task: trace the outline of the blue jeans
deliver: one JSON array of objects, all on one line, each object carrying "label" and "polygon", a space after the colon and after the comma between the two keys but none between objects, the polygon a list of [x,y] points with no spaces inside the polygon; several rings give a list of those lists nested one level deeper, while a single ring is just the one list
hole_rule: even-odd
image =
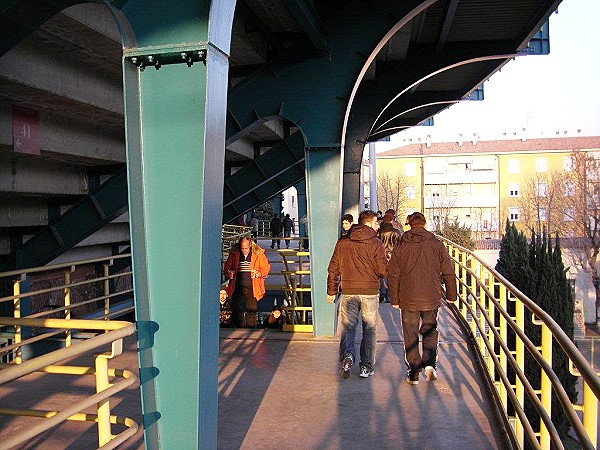
[{"label": "blue jeans", "polygon": [[342,295],[340,306],[340,313],[342,329],[339,353],[340,361],[342,361],[346,354],[351,353],[355,361],[355,348],[354,344],[359,315],[360,314],[362,321],[363,336],[360,348],[360,365],[372,370],[375,362],[376,332],[378,316],[377,317],[379,304],[378,294],[368,295],[352,294],[354,295]]}]

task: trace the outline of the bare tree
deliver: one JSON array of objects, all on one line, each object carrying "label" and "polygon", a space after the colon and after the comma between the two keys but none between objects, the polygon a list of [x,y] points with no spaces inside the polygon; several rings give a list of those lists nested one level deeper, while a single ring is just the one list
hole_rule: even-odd
[{"label": "bare tree", "polygon": [[391,173],[387,170],[378,171],[377,178],[377,197],[378,207],[383,211],[390,209],[394,209],[398,213],[400,209],[409,198],[407,190],[409,186],[408,182],[405,176],[399,172]]},{"label": "bare tree", "polygon": [[529,228],[539,234],[543,231],[552,234],[560,230],[559,224],[562,222],[562,212],[564,208],[563,200],[564,196],[562,173],[552,172],[550,173],[538,173],[525,179],[521,186],[521,194],[518,202],[521,214],[520,220]]},{"label": "bare tree", "polygon": [[558,233],[562,238],[566,238],[565,246],[570,247],[572,251],[568,252],[570,263],[584,272],[590,275],[595,291],[595,317],[594,322],[598,324],[600,313],[600,277],[599,273],[600,255],[600,154],[575,150],[570,157],[570,167],[562,173],[538,174],[528,178],[522,183],[520,202],[521,219],[529,228],[539,234],[544,230],[551,234]]},{"label": "bare tree", "polygon": [[453,187],[449,185],[430,185],[425,187],[425,207],[426,215],[433,218],[436,228],[441,228],[445,223],[450,222],[451,212],[457,203],[458,197],[453,191]]},{"label": "bare tree", "polygon": [[496,236],[497,230],[495,226],[496,222],[496,212],[495,208],[485,207],[472,207],[471,212],[474,217],[475,231],[474,229],[475,239],[482,239],[487,237]]},{"label": "bare tree", "polygon": [[600,153],[584,152],[576,150],[571,154],[571,170],[565,171],[562,175],[561,182],[562,186],[561,209],[562,217],[555,223],[562,236],[573,238],[571,246],[575,247],[572,252],[573,264],[590,275],[595,291],[595,318],[594,322],[598,325],[600,309],[600,277],[599,273],[600,255]]}]

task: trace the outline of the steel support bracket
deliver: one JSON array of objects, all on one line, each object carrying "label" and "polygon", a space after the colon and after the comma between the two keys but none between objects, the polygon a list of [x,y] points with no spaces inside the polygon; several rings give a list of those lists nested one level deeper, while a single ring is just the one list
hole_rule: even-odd
[{"label": "steel support bracket", "polygon": [[185,63],[190,67],[196,62],[201,62],[206,64],[207,50],[207,42],[197,42],[195,43],[181,44],[166,46],[158,46],[140,47],[132,49],[124,48],[124,59],[135,65],[142,71],[147,67],[152,66],[157,70],[164,65]]},{"label": "steel support bracket", "polygon": [[337,144],[339,145],[321,146],[313,146],[305,147],[305,150],[310,152],[323,151],[340,152],[341,150],[341,145]]}]

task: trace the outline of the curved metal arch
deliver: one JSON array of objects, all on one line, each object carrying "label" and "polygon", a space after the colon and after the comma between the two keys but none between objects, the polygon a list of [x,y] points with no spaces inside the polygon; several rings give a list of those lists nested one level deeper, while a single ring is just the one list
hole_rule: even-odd
[{"label": "curved metal arch", "polygon": [[426,103],[406,110],[400,113],[389,119],[383,124],[375,131],[369,135],[368,139],[378,134],[383,133],[394,130],[401,130],[413,127],[411,126],[392,126],[387,128],[381,129],[382,126],[398,118],[404,114],[423,108],[431,106],[448,104],[446,105],[452,105],[463,102],[466,100],[460,99],[456,100],[452,100],[436,102]]},{"label": "curved metal arch", "polygon": [[439,0],[425,0],[422,4],[415,8],[407,14],[391,28],[375,47],[365,62],[357,77],[350,95],[343,121],[341,141],[342,148],[344,148],[348,122],[355,96],[362,81],[369,67],[374,60],[376,56],[386,43],[401,29]]},{"label": "curved metal arch", "polygon": [[382,127],[387,124],[407,113],[423,108],[430,106],[449,104],[450,105],[454,104],[459,103],[464,100],[460,99],[455,100],[451,100],[435,102],[425,103],[405,110],[400,113],[395,115],[384,122],[378,127],[379,128],[372,133],[374,134],[380,132]]},{"label": "curved metal arch", "polygon": [[498,60],[509,60],[513,58],[526,55],[519,53],[511,53],[513,54],[493,55],[469,59],[461,62],[455,63],[437,70],[417,80],[403,89],[391,100],[388,103],[377,116],[370,130],[369,134],[372,134],[388,122],[386,121],[374,130],[378,120],[380,119],[383,114],[391,105],[395,101],[404,94],[420,84],[424,81],[452,69],[463,66],[480,62]]},{"label": "curved metal arch", "polygon": [[[278,114],[280,98],[286,100],[287,115],[293,115],[297,123],[302,121],[310,146],[325,147],[339,144],[344,138],[350,96],[354,95],[371,62],[382,47],[386,44],[395,32],[428,7],[440,0],[414,0],[405,2],[385,2],[383,9],[374,16],[377,20],[374,25],[352,33],[353,41],[348,43],[347,30],[357,27],[374,6],[360,2],[353,7],[343,8],[344,13],[335,16],[335,20],[328,22],[327,30],[333,40],[337,42],[336,50],[327,58],[294,61],[294,65],[284,59],[269,63],[270,70],[266,69],[239,84],[229,92],[228,102],[229,106],[228,117],[239,123],[229,127],[228,140],[243,136],[249,127],[253,127],[256,120],[267,114]],[[277,90],[277,99],[273,100],[260,95],[261,89]],[[390,30],[390,19],[395,14],[404,18]],[[295,83],[293,90],[283,84]],[[317,101],[322,105],[315,109]],[[305,94],[310,89],[310,95]]]}]

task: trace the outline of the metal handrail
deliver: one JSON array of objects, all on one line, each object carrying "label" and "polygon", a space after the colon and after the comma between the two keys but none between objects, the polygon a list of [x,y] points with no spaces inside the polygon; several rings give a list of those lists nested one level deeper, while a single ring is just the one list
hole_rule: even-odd
[{"label": "metal handrail", "polygon": [[[111,275],[109,269],[116,260],[130,258],[130,254],[119,255],[0,273],[0,279],[11,280],[14,294],[0,298],[0,303],[9,302],[14,305],[13,317],[0,317],[0,327],[14,327],[14,334],[10,336],[8,344],[0,348],[0,357],[12,362],[0,364],[0,385],[12,382],[21,377],[39,371],[47,374],[94,375],[96,379],[96,392],[61,411],[48,411],[10,407],[0,407],[0,414],[45,418],[40,422],[15,435],[4,438],[0,444],[0,449],[19,447],[32,438],[66,421],[85,421],[98,423],[98,447],[103,448],[114,448],[135,434],[139,426],[133,419],[110,415],[110,398],[119,392],[137,382],[137,376],[128,370],[108,369],[108,360],[122,353],[122,338],[135,333],[135,325],[129,322],[108,320],[118,313],[123,314],[124,309],[113,311],[114,299],[124,295],[133,296],[133,290],[127,287],[119,291],[112,288],[110,281],[119,278],[130,279],[133,273],[127,270]],[[59,335],[66,336],[65,347],[29,360],[22,360],[20,351],[23,347]],[[23,298],[59,293],[61,305],[53,309],[34,312],[25,317],[21,317],[23,310]],[[67,359],[98,348],[111,343],[111,352],[95,355],[95,368],[81,368],[65,365],[54,365]],[[97,320],[71,319],[71,310],[96,302],[103,302],[101,317]],[[31,276],[42,275],[46,273],[55,275],[59,282],[54,286],[28,290],[28,285],[23,283]],[[83,281],[71,281],[72,274],[81,266],[104,265],[104,276],[95,274]],[[71,295],[78,287],[95,286],[92,297],[72,304]],[[98,331],[102,334],[94,335],[88,334],[74,345],[71,338],[73,333],[82,330]],[[28,326],[44,331],[24,339],[22,331]],[[114,436],[111,432],[111,424],[119,424],[127,428]],[[98,414],[83,413],[84,409],[95,406]],[[122,378],[109,383],[109,377]],[[43,318],[51,314],[62,318]],[[90,290],[86,289],[85,296],[90,297]]]},{"label": "metal handrail", "polygon": [[[515,422],[512,439],[523,449],[525,437],[533,447],[546,450],[550,448],[564,448],[551,419],[551,394],[555,393],[583,449],[595,449],[597,444],[598,401],[600,397],[600,379],[589,363],[562,329],[546,312],[472,252],[440,236],[455,263],[455,271],[459,286],[457,304],[453,305],[454,310],[460,315],[476,341],[478,350],[484,364],[486,374],[496,391],[496,398],[507,422]],[[573,405],[552,368],[552,339],[559,344],[572,365],[576,367],[584,385],[583,405]],[[524,375],[524,356],[526,350],[540,367],[542,379],[541,392],[534,390]],[[542,348],[536,347],[524,332],[524,309],[529,310],[534,318],[533,323],[542,327]],[[523,410],[525,395],[529,399],[540,417],[540,433],[534,431]],[[506,341],[508,328],[517,336],[515,348],[511,349]],[[516,317],[512,317],[506,310],[507,301],[514,301],[517,306]],[[507,374],[509,366],[515,373],[515,384],[511,383]],[[508,411],[509,401],[517,417],[510,417]],[[495,343],[499,345],[500,354],[496,354]],[[498,297],[493,287],[499,287]],[[583,412],[580,421],[577,411]],[[496,311],[500,322],[495,322]]]},{"label": "metal handrail", "polygon": [[[0,326],[28,326],[44,328],[103,330],[107,331],[77,344],[57,350],[42,356],[18,363],[3,364],[0,373],[0,386],[37,371],[80,375],[94,374],[96,378],[96,393],[61,411],[22,410],[11,408],[0,408],[0,414],[21,415],[47,418],[43,422],[16,435],[4,439],[0,445],[0,450],[15,448],[32,438],[68,420],[81,420],[97,422],[99,448],[113,448],[135,434],[138,428],[137,423],[131,419],[110,415],[109,398],[138,381],[136,376],[131,371],[108,369],[107,360],[122,353],[122,339],[135,333],[135,325],[129,322],[119,321],[89,320],[8,318],[0,317]],[[111,343],[111,352],[95,355],[96,368],[57,366],[55,364],[98,348]],[[116,435],[111,432],[111,423],[117,423],[127,426],[126,430]],[[95,405],[97,409],[97,415],[81,414],[84,410]],[[119,376],[124,380],[113,383],[108,383],[109,377]]]}]

